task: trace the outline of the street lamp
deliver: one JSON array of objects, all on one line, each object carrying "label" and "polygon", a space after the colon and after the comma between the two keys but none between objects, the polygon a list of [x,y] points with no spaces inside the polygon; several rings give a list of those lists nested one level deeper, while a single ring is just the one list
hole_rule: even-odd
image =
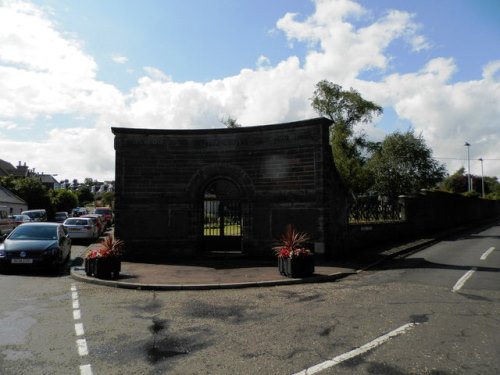
[{"label": "street lamp", "polygon": [[470,144],[467,142],[465,142],[465,146],[467,147],[467,151],[468,169],[468,192],[471,192],[471,183],[470,166]]},{"label": "street lamp", "polygon": [[484,199],[485,195],[484,180],[483,165],[483,158],[481,158],[477,159],[481,162],[481,169],[482,185],[482,196]]}]

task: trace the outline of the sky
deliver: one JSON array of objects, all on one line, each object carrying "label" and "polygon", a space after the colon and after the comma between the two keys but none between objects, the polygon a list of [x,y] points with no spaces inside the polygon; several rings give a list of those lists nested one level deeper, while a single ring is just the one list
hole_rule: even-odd
[{"label": "sky", "polygon": [[496,0],[183,0],[44,0],[24,1],[0,0],[0,158],[13,164],[24,163],[38,172],[56,175],[56,180],[93,178],[102,181],[115,179],[112,127],[175,129],[224,128],[222,120],[231,117],[243,126],[264,125],[319,117],[309,105],[316,83],[324,79],[348,89],[353,88],[365,98],[383,107],[384,114],[358,129],[377,142],[393,132],[413,129],[423,137],[438,161],[445,164],[450,174],[468,165],[468,150],[472,174],[481,176],[481,157],[485,176],[500,176],[500,1]]}]

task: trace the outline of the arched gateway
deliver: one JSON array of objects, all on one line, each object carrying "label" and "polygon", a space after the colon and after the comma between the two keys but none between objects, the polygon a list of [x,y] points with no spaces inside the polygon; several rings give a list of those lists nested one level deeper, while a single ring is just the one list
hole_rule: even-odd
[{"label": "arched gateway", "polygon": [[333,256],[341,251],[345,228],[346,196],[335,169],[328,140],[330,121],[324,118],[297,122],[230,129],[184,130],[168,130],[112,128],[115,138],[116,161],[115,202],[115,235],[126,242],[128,257],[142,259],[156,259],[174,256],[195,257],[205,252],[222,251],[240,252],[251,255],[272,255],[271,247],[289,223],[311,235],[311,245],[317,253]]}]

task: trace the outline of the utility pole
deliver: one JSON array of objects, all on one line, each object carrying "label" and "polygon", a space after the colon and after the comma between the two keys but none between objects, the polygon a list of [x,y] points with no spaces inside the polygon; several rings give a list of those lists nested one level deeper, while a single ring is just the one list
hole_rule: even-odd
[{"label": "utility pole", "polygon": [[467,147],[467,151],[468,169],[468,192],[471,192],[472,190],[471,182],[470,165],[470,144],[467,142],[465,142],[465,146]]},{"label": "utility pole", "polygon": [[484,178],[483,165],[483,158],[481,158],[477,159],[481,162],[481,168],[482,184],[482,196],[484,199],[485,195]]}]

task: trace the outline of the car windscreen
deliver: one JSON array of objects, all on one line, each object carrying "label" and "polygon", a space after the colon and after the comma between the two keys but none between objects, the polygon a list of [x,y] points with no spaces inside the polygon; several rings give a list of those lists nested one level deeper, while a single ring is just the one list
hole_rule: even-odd
[{"label": "car windscreen", "polygon": [[88,219],[80,219],[74,218],[76,219],[67,219],[64,223],[64,225],[73,225],[82,226],[89,225],[90,223]]},{"label": "car windscreen", "polygon": [[24,225],[18,227],[7,237],[11,240],[57,240],[57,226],[33,226],[24,224]]}]

